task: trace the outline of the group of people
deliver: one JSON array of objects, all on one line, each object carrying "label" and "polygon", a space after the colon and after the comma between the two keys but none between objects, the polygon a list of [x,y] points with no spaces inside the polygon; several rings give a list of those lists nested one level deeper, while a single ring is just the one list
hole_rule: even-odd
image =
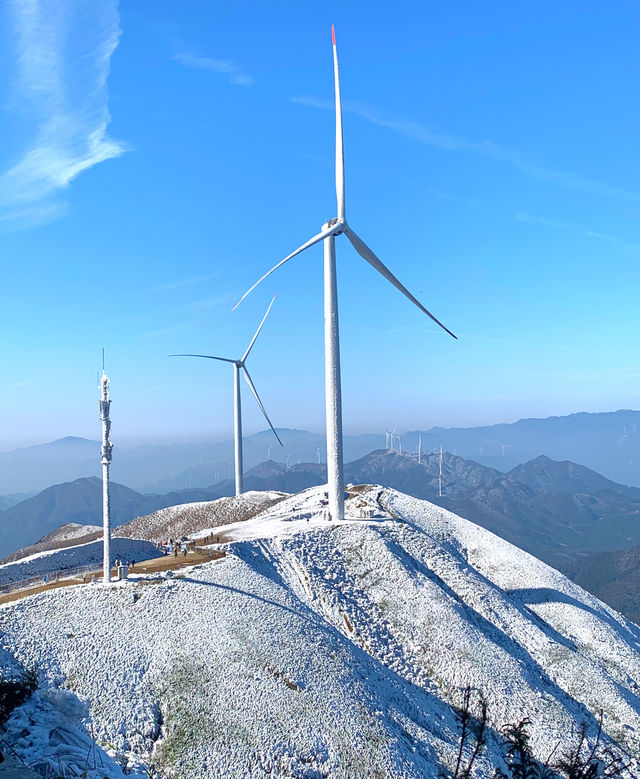
[{"label": "group of people", "polygon": [[135,566],[135,560],[128,560],[124,561],[116,558],[115,562],[115,566],[117,570],[120,566],[125,566],[128,570],[132,570]]},{"label": "group of people", "polygon": [[166,556],[173,554],[174,557],[178,557],[179,552],[182,551],[183,556],[187,556],[187,544],[185,541],[181,541],[177,539],[169,538],[166,543],[161,545],[162,546],[163,554]]}]

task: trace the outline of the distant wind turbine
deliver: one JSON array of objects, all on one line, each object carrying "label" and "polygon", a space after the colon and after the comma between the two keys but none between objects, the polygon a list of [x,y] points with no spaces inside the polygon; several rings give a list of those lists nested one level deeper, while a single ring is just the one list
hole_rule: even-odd
[{"label": "distant wind turbine", "polygon": [[235,489],[236,495],[242,494],[243,490],[242,428],[241,413],[240,370],[242,370],[245,379],[264,416],[280,445],[283,445],[270,420],[247,369],[245,363],[248,356],[261,330],[275,300],[276,295],[274,295],[260,324],[248,347],[242,357],[236,360],[216,356],[197,354],[173,354],[169,357],[194,357],[210,359],[231,363],[234,367],[234,436],[235,458]]},{"label": "distant wind turbine", "polygon": [[242,297],[236,306],[268,276],[298,254],[320,242],[324,241],[324,276],[325,362],[325,385],[328,491],[329,514],[332,519],[344,519],[344,489],[341,386],[335,244],[335,237],[344,233],[362,258],[366,261],[422,311],[451,336],[456,337],[409,292],[346,222],[342,117],[337,52],[334,27],[332,27],[336,123],[335,179],[337,200],[337,216],[323,225],[321,232],[310,239],[282,260],[258,280]]}]

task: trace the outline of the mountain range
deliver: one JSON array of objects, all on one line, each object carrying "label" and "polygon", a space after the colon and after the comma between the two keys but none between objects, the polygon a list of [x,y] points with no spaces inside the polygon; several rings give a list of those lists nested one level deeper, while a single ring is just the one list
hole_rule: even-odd
[{"label": "mountain range", "polygon": [[[355,484],[374,483],[400,490],[415,497],[427,499],[475,522],[556,567],[563,569],[571,562],[591,553],[627,548],[640,543],[640,489],[618,484],[585,467],[567,461],[557,462],[543,455],[506,473],[448,453],[442,455],[442,496],[440,492],[440,454],[425,454],[420,463],[415,456],[379,449],[345,465],[345,480]],[[0,512],[0,554],[5,555],[33,543],[59,526],[68,523],[100,525],[102,509],[101,482],[92,476],[48,488],[37,495]],[[114,526],[165,507],[197,501],[209,501],[235,494],[234,481],[229,479],[202,489],[182,490],[167,494],[146,495],[112,482],[112,522]],[[288,469],[281,463],[269,461],[252,468],[245,476],[245,490],[294,492],[326,482],[325,467],[314,463],[300,463]]]},{"label": "mountain range", "polygon": [[[619,483],[640,486],[640,411],[619,411],[604,413],[582,413],[543,419],[524,419],[513,423],[467,428],[435,428],[405,432],[401,440],[403,451],[416,452],[420,437],[425,452],[438,451],[441,445],[447,451],[504,473],[542,454],[556,460],[568,460],[584,465]],[[233,441],[119,447],[117,437],[111,476],[115,481],[143,493],[161,493],[192,488],[207,487],[233,475]],[[0,511],[16,499],[15,493],[35,493],[51,485],[87,476],[99,476],[99,442],[82,438],[68,437],[48,443],[0,453]],[[299,462],[314,463],[325,454],[325,435],[300,430],[277,429],[285,446],[278,447],[269,429],[244,438],[244,468],[249,469],[268,459],[293,465]],[[344,461],[356,460],[385,444],[384,432],[344,437]],[[397,435],[394,445],[400,450],[400,439]]]}]

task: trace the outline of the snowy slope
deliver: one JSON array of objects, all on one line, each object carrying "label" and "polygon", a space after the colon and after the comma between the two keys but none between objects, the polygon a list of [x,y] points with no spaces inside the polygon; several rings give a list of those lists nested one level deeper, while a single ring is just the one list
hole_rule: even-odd
[{"label": "snowy slope", "polygon": [[[13,562],[0,565],[0,585],[54,572],[62,572],[66,570],[95,563],[97,568],[101,568],[103,557],[103,542],[101,540],[74,546],[42,552],[38,552]],[[115,558],[139,561],[156,557],[160,554],[157,547],[152,543],[143,540],[112,538],[111,543],[111,555]]]},{"label": "snowy slope", "polygon": [[99,533],[103,530],[101,525],[84,525],[76,523],[65,523],[39,540],[37,543],[60,542],[81,539],[85,536],[95,533]]},{"label": "snowy slope", "polygon": [[[61,685],[89,699],[97,739],[155,765],[161,777],[293,776],[300,777],[434,777],[456,758],[457,724],[451,703],[460,703],[460,688],[470,683],[484,690],[489,700],[490,731],[488,747],[477,765],[477,776],[489,778],[500,761],[495,731],[505,723],[531,717],[532,748],[543,759],[584,720],[595,733],[594,714],[603,707],[606,737],[634,753],[640,732],[640,629],[544,564],[483,529],[426,502],[381,488],[366,488],[346,504],[352,521],[338,524],[321,520],[321,489],[315,488],[280,502],[248,522],[215,529],[229,539],[226,558],[170,576],[110,585],[80,586],[41,594],[0,608],[1,646],[25,666],[38,665],[45,686]],[[357,519],[360,502],[378,508],[372,520]]]},{"label": "snowy slope", "polygon": [[179,538],[183,535],[193,534],[205,528],[212,529],[219,525],[245,520],[252,517],[286,497],[285,493],[270,491],[261,492],[249,491],[238,497],[224,497],[213,501],[195,502],[168,507],[135,519],[121,526],[114,531],[114,535],[133,538],[143,538],[157,543],[164,542],[169,538]]}]

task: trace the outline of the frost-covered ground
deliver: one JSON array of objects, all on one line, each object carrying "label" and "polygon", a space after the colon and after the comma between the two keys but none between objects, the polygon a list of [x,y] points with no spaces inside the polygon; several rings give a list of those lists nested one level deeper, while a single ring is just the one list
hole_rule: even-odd
[{"label": "frost-covered ground", "polygon": [[28,557],[39,552],[49,551],[93,541],[101,537],[102,528],[94,525],[80,525],[75,522],[62,525],[33,544],[15,551],[0,560],[0,565]]},{"label": "frost-covered ground", "polygon": [[286,493],[271,491],[259,492],[250,490],[239,497],[226,497],[211,501],[190,503],[169,507],[135,519],[117,528],[114,534],[118,536],[146,539],[158,543],[163,543],[170,538],[179,538],[184,535],[191,535],[207,527],[211,533],[215,527],[233,522],[243,521],[252,517],[286,497]]},{"label": "frost-covered ground", "polygon": [[74,540],[82,539],[86,536],[102,532],[102,526],[96,525],[84,525],[76,523],[67,523],[52,531],[41,539],[38,543],[55,542],[64,542]]},{"label": "frost-covered ground", "polygon": [[[457,723],[451,703],[460,703],[460,688],[469,683],[483,689],[489,701],[490,730],[487,748],[477,765],[477,777],[490,777],[500,761],[496,731],[502,724],[530,717],[533,749],[545,759],[560,739],[564,745],[583,720],[595,735],[597,711],[603,707],[605,735],[635,755],[640,734],[640,629],[541,562],[486,531],[435,506],[388,489],[366,488],[347,503],[349,523],[322,522],[321,487],[279,502],[249,522],[215,529],[228,540],[226,558],[170,576],[130,580],[113,585],[81,586],[45,593],[0,608],[1,645],[22,666],[38,666],[44,691],[63,687],[88,699],[97,741],[155,766],[160,777],[210,777],[437,777],[442,765],[452,765],[458,746]],[[373,520],[358,519],[358,503],[379,508]]]},{"label": "frost-covered ground", "polygon": [[[103,542],[101,540],[75,546],[36,553],[13,562],[0,565],[0,585],[10,583],[37,576],[58,572],[62,573],[66,570],[95,563],[97,567],[101,567],[103,558]],[[157,547],[148,541],[134,539],[112,538],[111,543],[111,553],[114,558],[140,561],[156,557],[160,554]]]}]

